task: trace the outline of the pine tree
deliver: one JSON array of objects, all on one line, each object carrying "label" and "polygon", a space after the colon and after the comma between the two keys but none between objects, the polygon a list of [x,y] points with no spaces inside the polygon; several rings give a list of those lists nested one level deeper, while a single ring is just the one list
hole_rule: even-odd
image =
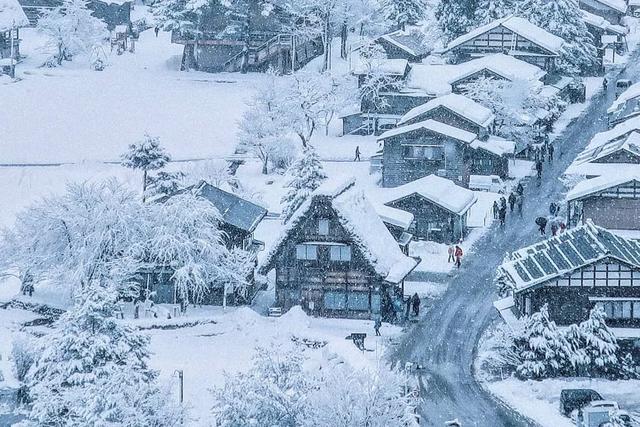
[{"label": "pine tree", "polygon": [[476,0],[441,0],[436,10],[435,15],[443,34],[448,42],[472,29],[474,25],[475,12],[476,8]]},{"label": "pine tree", "polygon": [[382,0],[382,12],[389,21],[394,23],[397,28],[404,30],[406,25],[412,25],[420,21],[423,16],[424,10],[426,6],[422,0]]},{"label": "pine tree", "polygon": [[578,74],[588,71],[598,63],[597,52],[593,38],[584,21],[577,0],[525,0],[524,4],[519,8],[521,14],[531,22],[536,25],[565,40],[557,66],[559,71],[569,74]]},{"label": "pine tree", "polygon": [[94,282],[77,293],[76,304],[56,322],[53,332],[43,337],[43,352],[27,375],[30,397],[34,400],[30,416],[41,425],[61,425],[70,426],[115,424],[136,426],[157,425],[151,421],[163,408],[149,403],[154,401],[161,402],[156,396],[159,392],[154,385],[157,374],[148,367],[149,352],[147,347],[149,340],[132,328],[117,322],[113,316],[116,305],[116,291],[111,287],[104,287]]},{"label": "pine tree", "polygon": [[590,362],[590,359],[585,348],[586,338],[582,329],[577,324],[571,324],[565,333],[565,337],[571,349],[568,361],[573,374],[578,376],[587,374]]},{"label": "pine tree", "polygon": [[636,379],[640,379],[640,369],[633,359],[631,353],[627,353],[622,359],[620,367],[620,377],[625,380]]},{"label": "pine tree", "polygon": [[168,172],[162,171],[154,175],[148,177],[148,192],[150,196],[172,195],[179,189],[181,184],[185,178],[185,174],[182,172]]},{"label": "pine tree", "polygon": [[522,333],[516,338],[515,343],[521,354],[522,362],[517,368],[517,374],[524,378],[542,378],[555,376],[561,373],[571,355],[569,344],[554,322],[550,320],[546,303],[539,311],[526,319]]},{"label": "pine tree", "polygon": [[475,12],[475,22],[476,26],[481,26],[489,23],[497,19],[501,19],[514,13],[515,12],[517,0],[479,0],[477,8]]},{"label": "pine tree", "polygon": [[128,151],[122,155],[121,160],[124,167],[135,169],[139,169],[143,171],[143,201],[145,201],[148,182],[147,176],[149,170],[156,170],[165,166],[171,159],[164,149],[160,146],[158,137],[152,137],[148,134],[145,134],[144,139],[134,144],[129,145]]},{"label": "pine tree", "polygon": [[293,214],[304,202],[310,195],[327,177],[321,164],[319,156],[311,146],[307,146],[300,157],[295,161],[290,170],[292,177],[286,185],[287,191],[280,201],[283,206],[282,213],[283,222],[287,222]]},{"label": "pine tree", "polygon": [[615,369],[618,359],[616,354],[619,348],[616,337],[607,326],[605,322],[606,315],[601,307],[597,306],[590,312],[589,318],[579,325],[585,340],[585,350],[590,362],[590,368],[596,372],[610,372]]}]

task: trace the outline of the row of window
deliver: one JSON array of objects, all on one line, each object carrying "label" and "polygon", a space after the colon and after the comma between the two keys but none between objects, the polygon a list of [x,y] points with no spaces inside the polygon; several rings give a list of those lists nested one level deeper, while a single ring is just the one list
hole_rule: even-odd
[{"label": "row of window", "polygon": [[605,311],[608,319],[633,319],[640,320],[640,301],[599,301],[595,304]]},{"label": "row of window", "polygon": [[[318,247],[322,245],[312,244],[298,244],[296,247],[296,258],[299,260],[318,260]],[[346,245],[331,245],[329,253],[331,261],[343,262],[347,262],[351,261],[351,247]]]},{"label": "row of window", "polygon": [[404,146],[404,157],[407,158],[419,159],[434,160],[444,160],[445,154],[444,147],[439,145],[434,145],[430,146]]},{"label": "row of window", "polygon": [[377,294],[371,294],[371,304],[369,301],[370,294],[366,292],[348,292],[328,291],[324,293],[324,308],[330,310],[347,310],[366,311],[370,310],[374,312],[379,312],[380,304],[380,296]]}]

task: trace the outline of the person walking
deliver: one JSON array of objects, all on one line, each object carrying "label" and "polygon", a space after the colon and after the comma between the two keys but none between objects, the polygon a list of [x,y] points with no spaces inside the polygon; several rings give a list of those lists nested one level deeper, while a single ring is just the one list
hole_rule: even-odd
[{"label": "person walking", "polygon": [[551,216],[555,216],[557,212],[557,206],[555,202],[551,202],[549,206],[549,212]]},{"label": "person walking", "polygon": [[522,217],[523,213],[523,196],[518,194],[516,203],[517,205],[519,216]]},{"label": "person walking", "polygon": [[548,149],[548,153],[549,155],[548,160],[550,164],[553,160],[554,149],[554,145],[553,144],[549,144]]},{"label": "person walking", "polygon": [[513,192],[512,191],[509,195],[509,199],[508,200],[510,208],[510,212],[513,212],[516,201],[516,194]]},{"label": "person walking", "polygon": [[525,195],[524,194],[524,188],[522,184],[520,183],[519,182],[516,188],[516,192],[521,196]]},{"label": "person walking", "polygon": [[558,224],[555,220],[551,222],[551,228],[552,236],[556,236],[558,232]]},{"label": "person walking", "polygon": [[358,161],[358,163],[361,159],[360,158],[360,151],[359,146],[356,146],[355,152],[355,156],[354,161]]},{"label": "person walking", "polygon": [[154,30],[156,38],[157,36],[158,38],[159,30],[160,32],[160,28],[159,26],[155,26]]},{"label": "person walking", "polygon": [[493,215],[494,219],[498,219],[498,216],[500,208],[499,207],[497,201],[494,201],[492,211],[493,209]]},{"label": "person walking", "polygon": [[381,336],[380,332],[380,328],[382,325],[381,318],[379,317],[377,317],[374,324],[375,336]]},{"label": "person walking", "polygon": [[454,256],[455,252],[455,248],[453,245],[449,245],[448,250],[448,263],[455,262],[455,258]]},{"label": "person walking", "polygon": [[546,234],[545,231],[547,223],[547,219],[544,217],[538,217],[537,219],[536,217],[535,224],[539,226],[540,235],[544,236]]},{"label": "person walking", "polygon": [[414,293],[414,294],[412,298],[412,304],[413,308],[414,316],[418,316],[419,315],[420,303],[420,299],[417,293]]},{"label": "person walking", "polygon": [[505,209],[506,211],[507,206],[507,202],[505,197],[503,195],[500,199],[500,209]]},{"label": "person walking", "polygon": [[506,207],[501,207],[499,213],[499,215],[500,227],[504,227],[506,222],[506,214],[507,210]]},{"label": "person walking", "polygon": [[463,251],[461,247],[458,245],[456,245],[455,248],[455,264],[457,268],[460,268],[461,264],[461,259],[463,255]]},{"label": "person walking", "polygon": [[537,176],[538,180],[540,180],[542,176],[542,172],[543,164],[541,160],[539,159],[537,160],[536,161],[536,165]]}]

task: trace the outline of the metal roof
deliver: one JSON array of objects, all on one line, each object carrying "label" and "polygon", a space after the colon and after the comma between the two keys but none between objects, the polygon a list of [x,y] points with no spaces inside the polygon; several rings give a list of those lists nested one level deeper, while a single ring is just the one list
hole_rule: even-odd
[{"label": "metal roof", "polygon": [[572,229],[560,235],[519,250],[510,255],[510,260],[501,265],[499,269],[504,275],[516,293],[565,275],[606,258],[614,258],[633,267],[640,268],[640,242],[624,238],[592,223],[589,219],[585,225]]}]

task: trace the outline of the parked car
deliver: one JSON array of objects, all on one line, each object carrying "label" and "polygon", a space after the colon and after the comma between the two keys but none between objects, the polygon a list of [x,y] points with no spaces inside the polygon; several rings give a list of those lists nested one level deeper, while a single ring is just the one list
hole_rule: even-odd
[{"label": "parked car", "polygon": [[615,94],[616,98],[629,88],[632,84],[631,80],[627,79],[620,79],[616,81],[616,87]]},{"label": "parked car", "polygon": [[469,189],[476,190],[492,192],[497,193],[505,193],[505,184],[499,176],[495,175],[471,175],[469,182]]},{"label": "parked car", "polygon": [[594,390],[590,389],[565,389],[561,391],[560,398],[560,411],[563,415],[568,417],[573,411],[584,408],[594,401],[602,401],[603,399],[601,395]]},{"label": "parked car", "polygon": [[630,416],[626,411],[618,410],[613,410],[608,407],[594,407],[588,406],[578,411],[577,418],[574,420],[577,427],[609,427],[613,415],[615,415],[618,420],[622,422],[622,426],[620,424],[616,424],[616,426],[633,427],[632,421]]}]

